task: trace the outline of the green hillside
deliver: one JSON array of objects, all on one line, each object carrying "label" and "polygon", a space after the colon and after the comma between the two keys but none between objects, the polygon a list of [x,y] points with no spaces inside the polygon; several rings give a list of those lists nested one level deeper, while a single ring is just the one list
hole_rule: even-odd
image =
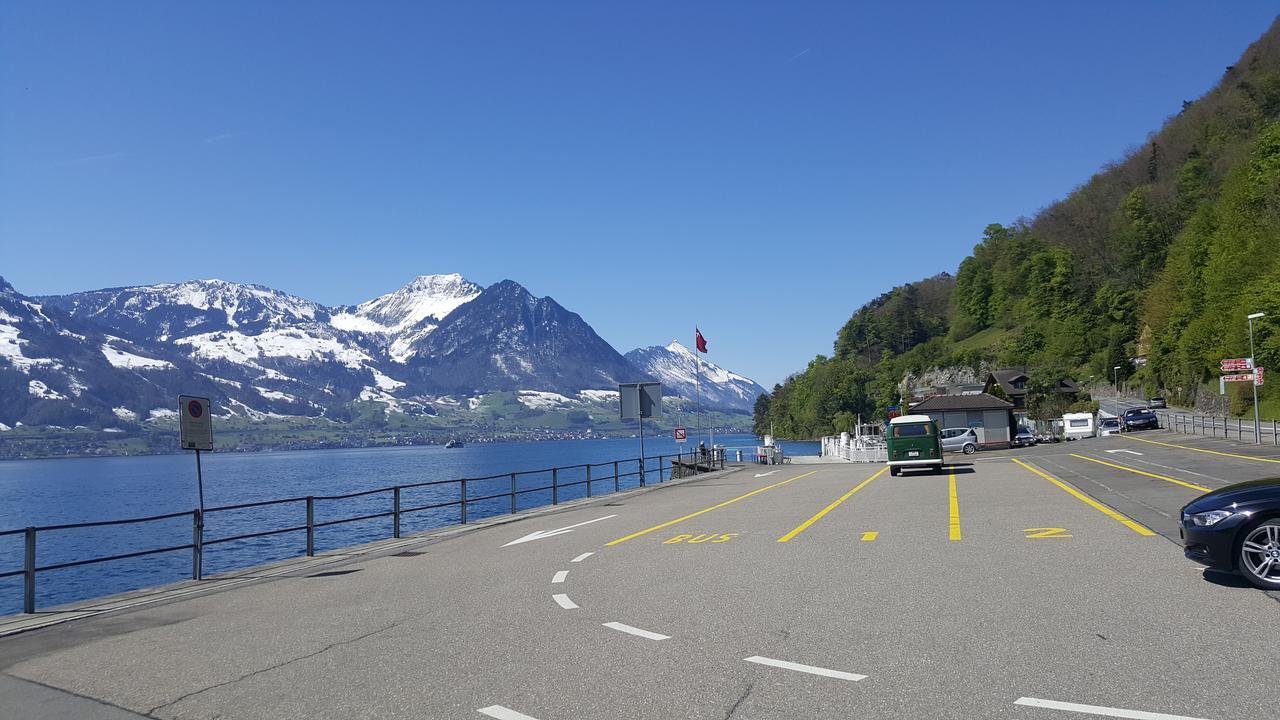
[{"label": "green hillside", "polygon": [[[907,373],[948,366],[1027,365],[1049,374],[1110,378],[1112,366],[1122,366],[1120,376],[1187,406],[1216,387],[1218,360],[1249,355],[1246,314],[1266,311],[1267,317],[1255,323],[1258,364],[1280,369],[1280,21],[1228,67],[1218,85],[1196,101],[1184,101],[1180,112],[1129,156],[1106,166],[1071,194],[1025,222],[988,225],[972,253],[955,271],[895,288],[857,310],[837,334],[832,356],[819,356],[757,405],[757,431],[772,425],[780,436],[810,437],[842,430],[859,414],[883,416],[886,407],[898,402],[896,383]],[[1261,388],[1265,410],[1280,407],[1280,394],[1271,384]],[[1243,411],[1246,386],[1239,384],[1231,409]]]}]

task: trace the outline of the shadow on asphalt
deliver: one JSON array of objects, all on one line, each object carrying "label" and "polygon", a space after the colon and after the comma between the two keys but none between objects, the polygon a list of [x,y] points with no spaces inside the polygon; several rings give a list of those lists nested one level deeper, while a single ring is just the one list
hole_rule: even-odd
[{"label": "shadow on asphalt", "polygon": [[1203,578],[1210,583],[1221,586],[1235,588],[1254,589],[1256,587],[1240,576],[1232,573],[1226,573],[1209,569],[1203,570]]}]

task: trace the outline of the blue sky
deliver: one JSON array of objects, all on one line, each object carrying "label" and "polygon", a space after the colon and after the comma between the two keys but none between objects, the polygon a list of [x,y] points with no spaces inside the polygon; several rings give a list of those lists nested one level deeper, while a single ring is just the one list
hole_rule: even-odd
[{"label": "blue sky", "polygon": [[1182,105],[1205,92],[1271,22],[1278,6],[1261,2],[620,3],[584,2],[3,3],[0,19],[0,273],[24,293],[41,294],[207,277],[265,284],[327,304],[352,304],[395,289],[418,274],[456,272],[484,285],[509,277],[581,314],[618,350],[691,338],[696,321],[712,345],[710,359],[771,385],[831,348],[836,330],[859,305],[898,284],[957,267],[987,225],[1033,214],[1139,143]]}]

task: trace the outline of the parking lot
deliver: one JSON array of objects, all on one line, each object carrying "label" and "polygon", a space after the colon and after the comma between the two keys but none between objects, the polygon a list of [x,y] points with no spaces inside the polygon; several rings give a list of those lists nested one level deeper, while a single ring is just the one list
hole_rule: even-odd
[{"label": "parking lot", "polygon": [[944,473],[891,476],[879,465],[751,466],[680,484],[601,499],[519,522],[477,529],[405,552],[354,561],[335,574],[306,573],[73,623],[0,641],[0,668],[17,690],[67,691],[66,706],[88,698],[152,717],[373,717],[617,718],[1149,718],[1247,718],[1274,715],[1276,653],[1280,643],[1280,597],[1253,589],[1237,578],[1203,573],[1176,545],[1178,509],[1207,488],[1280,473],[1280,452],[1159,431],[955,457]]}]

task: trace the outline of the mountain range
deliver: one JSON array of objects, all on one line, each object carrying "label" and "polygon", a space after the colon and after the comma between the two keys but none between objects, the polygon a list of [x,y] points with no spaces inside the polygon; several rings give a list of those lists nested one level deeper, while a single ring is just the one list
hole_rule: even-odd
[{"label": "mountain range", "polygon": [[372,403],[388,414],[435,415],[440,407],[455,409],[489,393],[513,391],[523,396],[597,399],[620,382],[653,379],[666,383],[665,393],[693,399],[698,392],[707,408],[745,412],[764,389],[749,379],[701,360],[701,385],[695,389],[693,354],[678,343],[638,349],[622,356],[584,320],[549,297],[535,297],[517,282],[505,280],[484,288],[456,274],[420,276],[399,290],[354,306],[331,307],[259,285],[203,280],[34,297],[23,295],[0,277],[0,431],[22,424],[105,428],[172,416],[177,394],[208,395],[217,413],[253,419],[293,416],[345,421],[366,413]]}]

